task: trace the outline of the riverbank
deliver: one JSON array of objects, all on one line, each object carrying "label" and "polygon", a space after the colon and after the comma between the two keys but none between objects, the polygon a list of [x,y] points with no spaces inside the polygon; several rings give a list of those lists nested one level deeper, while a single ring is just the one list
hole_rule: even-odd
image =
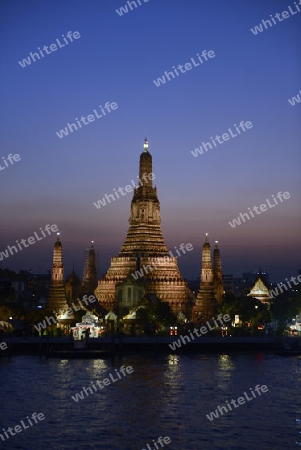
[{"label": "riverbank", "polygon": [[190,342],[181,345],[179,348],[174,345],[175,341],[178,341],[179,337],[159,336],[150,337],[146,336],[142,336],[132,337],[115,335],[107,337],[89,339],[88,345],[83,341],[72,341],[68,338],[46,336],[40,337],[6,337],[2,340],[7,343],[7,349],[0,352],[0,356],[22,354],[36,354],[42,356],[63,356],[70,357],[73,355],[79,357],[94,357],[98,358],[116,354],[121,354],[136,351],[156,351],[172,353],[191,353],[210,352],[214,353],[227,352],[269,351],[273,352],[285,347],[288,343],[297,345],[299,341],[295,338],[277,337],[273,336],[251,337],[203,337],[197,338]]}]

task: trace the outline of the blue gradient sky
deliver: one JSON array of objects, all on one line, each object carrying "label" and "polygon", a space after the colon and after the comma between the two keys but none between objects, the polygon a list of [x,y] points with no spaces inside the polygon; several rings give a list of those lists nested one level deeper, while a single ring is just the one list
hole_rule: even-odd
[{"label": "blue gradient sky", "polygon": [[[74,257],[76,271],[82,275],[84,249],[93,238],[99,251],[100,273],[107,270],[110,258],[118,253],[127,233],[131,193],[98,210],[92,203],[136,178],[144,137],[148,137],[161,207],[162,229],[169,249],[191,241],[195,250],[179,258],[179,265],[185,277],[199,276],[200,254],[206,230],[212,242],[219,240],[224,272],[236,275],[262,267],[270,271],[272,282],[294,275],[300,267],[300,226],[301,222],[300,181],[301,103],[291,107],[287,99],[297,95],[301,87],[300,41],[301,33],[301,13],[296,14],[255,36],[249,31],[263,19],[294,6],[294,2],[269,0],[262,2],[231,0],[202,1],[198,0],[150,0],[121,17],[114,11],[127,3],[123,0],[22,1],[3,0],[0,5],[2,66],[1,71],[1,148],[0,161],[10,153],[19,153],[22,160],[0,172],[1,199],[0,250],[20,239],[26,239],[48,223],[57,224],[62,234],[66,275],[70,272]],[[50,236],[3,261],[0,266],[15,270],[32,268],[36,272],[51,269],[54,236]],[[86,116],[108,101],[118,103],[118,109],[60,140],[55,133],[77,117]],[[258,206],[280,191],[288,191],[292,198],[233,229],[227,223],[254,205]],[[204,50],[216,52],[214,58],[158,88],[152,81],[179,64],[184,64]],[[253,122],[253,128],[195,158],[190,152],[217,134],[221,135],[241,120]],[[79,31],[81,38],[23,68],[17,63],[39,47],[48,46],[70,31]]]}]

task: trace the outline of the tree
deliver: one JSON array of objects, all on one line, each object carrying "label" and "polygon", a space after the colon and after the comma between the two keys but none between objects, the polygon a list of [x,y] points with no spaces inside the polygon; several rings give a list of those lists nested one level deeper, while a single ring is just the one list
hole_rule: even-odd
[{"label": "tree", "polygon": [[157,330],[163,329],[168,326],[176,325],[177,319],[175,315],[172,312],[168,303],[164,302],[159,299],[154,299],[156,300],[149,301],[145,308],[139,308],[137,311],[136,316],[139,321],[145,325],[149,325],[150,324],[156,326]]},{"label": "tree", "polygon": [[245,295],[241,295],[240,297],[235,297],[235,295],[230,293],[226,293],[222,304],[219,311],[223,314],[228,314],[233,320],[235,315],[239,315],[240,319],[243,323],[248,322],[252,323],[252,330],[257,329],[259,324],[269,322],[271,318],[267,305],[256,299]]}]

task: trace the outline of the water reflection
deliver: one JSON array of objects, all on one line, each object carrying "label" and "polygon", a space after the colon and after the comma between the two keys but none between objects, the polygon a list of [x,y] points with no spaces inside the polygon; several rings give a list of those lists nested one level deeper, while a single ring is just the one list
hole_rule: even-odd
[{"label": "water reflection", "polygon": [[[97,359],[92,361],[91,368],[92,372],[95,372],[95,376],[101,374],[111,367],[110,366],[106,360]],[[120,365],[122,365],[121,363]]]},{"label": "water reflection", "polygon": [[[11,437],[6,444],[7,449],[24,449],[41,448],[64,450],[76,448],[84,449],[129,450],[145,448],[146,443],[160,436],[170,436],[173,450],[193,449],[266,450],[301,448],[301,407],[298,394],[301,382],[301,377],[299,361],[293,358],[265,357],[264,362],[258,366],[255,354],[245,355],[176,355],[172,354],[155,357],[147,355],[125,356],[122,361],[82,360],[48,360],[42,364],[37,357],[14,356],[10,365],[0,359],[0,429],[15,425],[23,418],[35,411],[43,413],[47,419],[37,426]],[[267,384],[270,392],[210,423],[206,415],[227,401],[241,397],[244,391],[258,384]],[[134,367],[134,372],[101,390],[87,396],[76,403],[71,397],[98,379],[102,380],[110,372],[114,373],[122,365]]]},{"label": "water reflection", "polygon": [[63,367],[61,368],[66,368],[67,364],[68,366],[69,360],[61,360],[60,362],[59,360],[59,365]]},{"label": "water reflection", "polygon": [[296,414],[296,425],[297,439],[296,443],[297,445],[301,445],[301,411],[297,411]]},{"label": "water reflection", "polygon": [[179,364],[179,356],[173,354],[169,354],[171,355],[168,355],[167,359],[167,363],[170,365],[175,365]]},{"label": "water reflection", "polygon": [[235,368],[234,364],[230,356],[231,355],[224,354],[220,354],[218,360],[218,371],[215,372],[218,382],[218,387],[222,389],[222,391],[227,391],[229,387],[229,383],[232,377],[232,374]]},{"label": "water reflection", "polygon": [[[183,373],[183,366],[181,363],[181,357],[177,355],[173,354],[166,355],[166,361],[164,375],[164,383],[162,391],[163,400],[162,405],[162,409],[160,415],[162,422],[166,422],[170,423],[178,419],[179,415],[179,401],[180,403],[185,390],[185,377]],[[178,422],[176,426],[181,426]]]},{"label": "water reflection", "polygon": [[220,354],[219,357],[218,362],[219,370],[223,376],[230,378],[232,372],[235,368],[234,364],[230,356],[231,355],[224,354]]}]

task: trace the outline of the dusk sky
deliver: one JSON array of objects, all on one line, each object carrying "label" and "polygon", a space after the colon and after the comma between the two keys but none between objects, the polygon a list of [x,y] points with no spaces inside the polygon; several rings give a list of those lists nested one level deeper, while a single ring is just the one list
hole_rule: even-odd
[{"label": "dusk sky", "polygon": [[[0,5],[1,37],[1,136],[0,175],[1,197],[0,252],[49,224],[57,224],[62,236],[65,275],[69,274],[74,260],[76,272],[82,277],[84,248],[93,240],[99,252],[99,275],[108,269],[111,256],[117,256],[127,234],[132,192],[98,209],[92,203],[137,179],[144,138],[148,138],[160,203],[163,235],[170,250],[182,243],[191,243],[195,249],[179,258],[179,267],[186,278],[199,276],[201,249],[207,231],[211,245],[218,238],[224,273],[236,276],[262,267],[270,272],[270,280],[276,282],[295,275],[301,267],[301,221],[300,182],[301,102],[292,106],[287,100],[298,96],[301,86],[301,15],[292,1],[190,0],[140,0],[141,5],[120,16],[115,10],[125,5],[126,0],[63,0],[25,1],[3,0]],[[42,273],[51,269],[53,245],[57,236],[53,233],[0,262],[0,267],[18,271],[22,269]],[[280,192],[289,192],[290,198],[233,228],[228,223],[251,208],[265,204]],[[106,102],[116,102],[119,107],[61,138],[56,133],[82,117],[100,112]],[[177,76],[158,87],[152,82],[177,67],[197,60],[204,50],[213,51],[215,56]],[[230,127],[237,135],[194,158],[191,151],[227,132]],[[278,13],[288,10],[289,5],[294,13],[255,35],[250,29]],[[56,43],[57,48],[28,65],[20,63],[32,53]],[[242,121],[250,121],[253,127],[237,134],[234,127]],[[5,164],[10,153],[20,155],[21,160]],[[72,42],[66,38],[68,31],[81,35]]]}]

